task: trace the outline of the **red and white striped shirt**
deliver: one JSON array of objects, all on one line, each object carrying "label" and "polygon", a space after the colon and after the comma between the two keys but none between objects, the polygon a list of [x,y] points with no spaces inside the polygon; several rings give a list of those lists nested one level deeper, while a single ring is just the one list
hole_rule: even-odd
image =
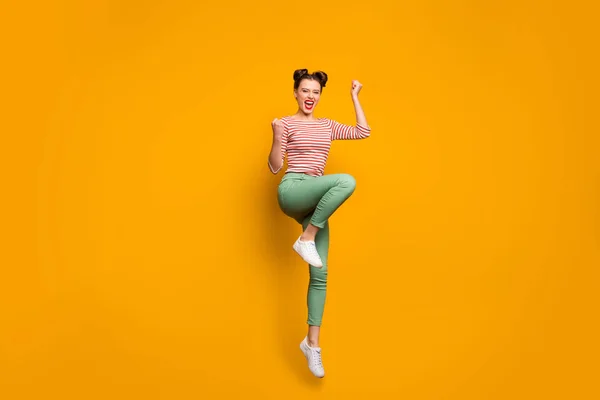
[{"label": "red and white striped shirt", "polygon": [[[314,120],[299,120],[288,116],[281,119],[284,129],[282,136],[282,167],[286,154],[288,166],[286,172],[299,172],[314,176],[323,176],[332,140],[350,140],[363,139],[370,136],[370,128],[358,124],[354,126],[345,125],[333,120],[322,118]],[[281,168],[276,170],[268,163],[272,173],[276,174]]]}]

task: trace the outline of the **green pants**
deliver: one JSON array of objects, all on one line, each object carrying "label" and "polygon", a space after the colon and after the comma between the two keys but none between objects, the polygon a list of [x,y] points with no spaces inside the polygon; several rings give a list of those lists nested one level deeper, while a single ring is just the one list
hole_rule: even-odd
[{"label": "green pants", "polygon": [[351,195],[355,191],[356,181],[352,176],[347,174],[334,174],[315,177],[301,173],[286,173],[279,184],[278,191],[278,202],[281,209],[286,215],[294,219],[306,229],[309,223],[320,228],[315,239],[316,249],[323,263],[323,267],[319,268],[309,265],[309,274],[310,278],[307,296],[308,316],[307,323],[312,326],[321,326],[326,296],[327,276],[327,261],[329,246],[329,225],[328,220],[331,216]]}]

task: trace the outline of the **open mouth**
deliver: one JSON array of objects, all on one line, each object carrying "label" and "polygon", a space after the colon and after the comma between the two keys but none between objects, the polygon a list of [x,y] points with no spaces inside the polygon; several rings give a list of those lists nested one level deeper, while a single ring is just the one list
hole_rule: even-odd
[{"label": "open mouth", "polygon": [[311,110],[312,109],[314,105],[314,101],[310,100],[306,100],[304,103],[306,108],[309,110]]}]

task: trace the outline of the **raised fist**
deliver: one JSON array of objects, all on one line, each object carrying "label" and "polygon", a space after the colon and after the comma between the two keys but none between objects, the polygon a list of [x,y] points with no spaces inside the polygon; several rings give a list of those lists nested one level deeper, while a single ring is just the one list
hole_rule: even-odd
[{"label": "raised fist", "polygon": [[281,139],[282,136],[284,131],[284,127],[283,122],[279,119],[275,118],[272,122],[272,126],[274,138],[279,139]]},{"label": "raised fist", "polygon": [[362,87],[362,84],[357,80],[353,80],[352,82],[351,91],[352,95],[358,95]]}]

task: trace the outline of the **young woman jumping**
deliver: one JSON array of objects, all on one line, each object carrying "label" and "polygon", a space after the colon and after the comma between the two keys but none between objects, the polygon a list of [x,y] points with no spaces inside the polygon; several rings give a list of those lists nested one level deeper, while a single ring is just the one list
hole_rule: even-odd
[{"label": "young woman jumping", "polygon": [[327,277],[327,261],[329,245],[329,218],[354,193],[356,182],[350,174],[323,175],[332,140],[344,140],[363,139],[370,136],[370,129],[358,98],[362,86],[360,82],[353,80],[351,86],[351,95],[356,117],[356,126],[349,126],[327,118],[316,118],[313,114],[328,79],[327,74],[321,71],[310,73],[305,68],[294,71],[294,95],[298,105],[298,111],[294,115],[272,120],[273,139],[268,164],[272,173],[276,174],[282,169],[286,155],[288,167],[278,187],[278,204],[284,213],[301,224],[303,232],[292,246],[302,259],[309,264],[309,283],[307,296],[308,318],[308,333],[299,345],[306,358],[310,371],[321,379],[324,375],[319,337],[325,302]]}]

